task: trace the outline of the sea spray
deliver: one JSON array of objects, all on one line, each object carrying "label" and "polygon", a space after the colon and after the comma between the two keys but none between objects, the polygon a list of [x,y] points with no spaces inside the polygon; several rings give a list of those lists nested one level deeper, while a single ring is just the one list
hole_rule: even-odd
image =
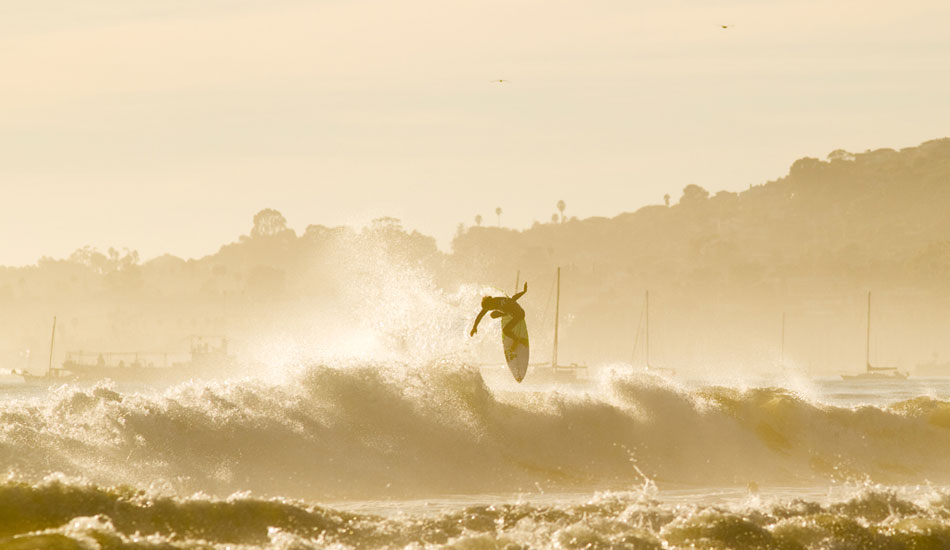
[{"label": "sea spray", "polygon": [[557,503],[497,500],[490,504],[459,506],[437,512],[406,511],[393,515],[358,513],[286,499],[183,497],[165,496],[125,487],[104,487],[55,481],[35,484],[0,483],[0,549],[47,548],[221,549],[239,547],[250,549],[383,548],[447,547],[452,548],[787,548],[814,549],[837,548],[943,548],[950,545],[950,498],[944,493],[907,495],[893,490],[874,488],[856,490],[845,498],[809,500],[784,498],[717,504],[667,502],[638,492],[608,492],[586,497],[566,495]]},{"label": "sea spray", "polygon": [[0,404],[0,461],[5,471],[28,483],[57,472],[97,483],[142,486],[162,483],[181,495],[199,492],[221,496],[238,491],[305,499],[400,498],[448,494],[626,489],[643,486],[646,480],[659,486],[808,486],[869,481],[892,484],[950,482],[945,460],[950,452],[950,430],[945,422],[949,403],[922,397],[885,407],[837,407],[819,404],[779,388],[738,389],[717,387],[689,390],[645,376],[615,374],[590,393],[492,392],[474,368],[443,363],[421,367],[391,364],[307,367],[280,384],[256,380],[185,384],[154,394],[123,392],[104,384],[89,388],[64,387],[53,391],[46,401],[17,401]]}]

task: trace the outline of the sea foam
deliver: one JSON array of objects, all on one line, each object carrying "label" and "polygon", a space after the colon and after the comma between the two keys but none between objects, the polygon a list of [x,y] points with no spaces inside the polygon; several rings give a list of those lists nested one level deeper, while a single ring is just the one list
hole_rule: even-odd
[{"label": "sea foam", "polygon": [[256,380],[185,384],[157,394],[122,392],[108,386],[56,388],[46,401],[12,401],[0,405],[0,463],[10,478],[32,484],[54,473],[99,484],[165,488],[177,495],[200,492],[219,497],[239,491],[304,499],[403,498],[437,495],[626,489],[652,483],[661,486],[826,485],[830,483],[945,484],[950,480],[945,458],[950,455],[950,403],[923,396],[886,407],[836,407],[817,403],[780,388],[737,389],[720,386],[689,390],[645,376],[614,374],[590,392],[492,392],[475,368],[442,363],[423,366],[372,364],[305,367],[279,384]]}]

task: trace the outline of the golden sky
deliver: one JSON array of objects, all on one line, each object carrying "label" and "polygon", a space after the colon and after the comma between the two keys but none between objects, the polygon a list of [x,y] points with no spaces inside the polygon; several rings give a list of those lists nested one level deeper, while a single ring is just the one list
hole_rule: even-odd
[{"label": "golden sky", "polygon": [[251,1],[35,0],[0,3],[0,184],[2,188],[0,265],[28,264],[44,254],[61,257],[84,245],[138,248],[145,259],[167,252],[187,257],[207,254],[249,230],[253,214],[264,206],[279,209],[299,233],[309,224],[358,224],[388,214],[447,243],[459,222],[470,224],[477,213],[493,224],[495,206],[504,208],[503,223],[518,228],[549,219],[557,199],[565,199],[569,216],[613,215],[658,202],[692,182],[713,190],[739,190],[783,175],[796,157],[825,155],[833,149],[899,148],[950,134],[950,32],[950,3],[933,1],[633,1],[409,0],[391,1]]}]

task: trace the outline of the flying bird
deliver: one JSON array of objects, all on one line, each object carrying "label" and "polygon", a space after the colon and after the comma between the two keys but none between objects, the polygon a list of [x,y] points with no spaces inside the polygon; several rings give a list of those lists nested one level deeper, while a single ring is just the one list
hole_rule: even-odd
[{"label": "flying bird", "polygon": [[722,30],[723,29],[727,29],[732,27],[735,25],[729,24],[725,24],[721,25]]},{"label": "flying bird", "polygon": [[489,82],[496,83],[509,83],[510,81],[506,79],[496,79]]}]

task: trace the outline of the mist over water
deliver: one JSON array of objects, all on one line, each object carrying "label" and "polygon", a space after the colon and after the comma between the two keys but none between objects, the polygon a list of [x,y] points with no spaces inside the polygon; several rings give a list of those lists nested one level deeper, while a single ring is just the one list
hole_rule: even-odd
[{"label": "mist over water", "polygon": [[49,389],[49,395],[8,401],[0,405],[0,453],[8,478],[0,488],[0,508],[18,511],[1,522],[6,534],[43,540],[94,540],[132,548],[150,533],[152,542],[187,548],[197,540],[277,548],[344,547],[400,547],[411,544],[477,544],[492,548],[510,543],[583,547],[587,544],[684,545],[701,540],[766,547],[795,542],[817,548],[841,536],[877,542],[921,537],[947,541],[948,498],[939,488],[950,484],[945,458],[950,450],[950,401],[923,396],[882,406],[839,407],[784,388],[701,386],[692,389],[651,375],[613,368],[586,391],[497,391],[486,385],[477,368],[448,362],[417,365],[353,362],[333,365],[301,365],[278,381],[251,379],[185,384],[153,392],[123,391],[113,384]]},{"label": "mist over water", "polygon": [[459,547],[659,548],[665,546],[828,547],[843,540],[872,544],[916,544],[920,540],[950,541],[947,530],[950,438],[950,384],[937,380],[871,385],[808,378],[794,371],[766,378],[708,373],[707,379],[657,375],[626,363],[592,364],[586,385],[543,385],[529,377],[520,385],[488,374],[503,367],[498,323],[487,319],[475,339],[466,334],[480,296],[498,289],[468,285],[450,293],[440,289],[426,272],[381,256],[363,255],[338,268],[339,314],[316,313],[296,328],[259,344],[260,367],[249,375],[155,387],[107,382],[26,388],[11,385],[0,405],[0,460],[7,480],[0,487],[2,549],[69,543],[92,548],[224,548],[237,543],[253,548],[398,547],[453,545]]},{"label": "mist over water", "polygon": [[[499,322],[486,317],[474,338],[468,334],[482,296],[510,292],[509,271],[493,246],[511,241],[504,228],[461,231],[453,255],[439,253],[428,239],[387,218],[362,231],[312,226],[299,238],[270,210],[275,232],[244,237],[213,256],[192,262],[163,258],[139,267],[134,260],[113,254],[116,266],[100,267],[94,251],[39,266],[28,283],[5,287],[14,302],[37,319],[14,326],[0,336],[12,348],[0,368],[21,368],[48,344],[48,329],[28,296],[67,281],[77,290],[63,293],[53,365],[65,348],[121,342],[157,350],[191,329],[207,328],[233,335],[236,368],[222,375],[180,383],[93,382],[27,386],[12,378],[0,380],[0,548],[429,548],[940,548],[950,546],[950,379],[847,381],[830,374],[855,370],[853,339],[865,315],[834,315],[864,301],[788,297],[774,288],[745,296],[744,279],[722,293],[672,279],[661,283],[649,363],[638,345],[645,310],[641,290],[654,276],[577,262],[565,267],[559,327],[561,361],[587,365],[578,383],[552,383],[536,365],[518,385],[504,366]],[[549,362],[552,355],[555,281],[547,235],[585,235],[571,220],[524,232],[529,267],[516,276],[530,285],[524,298],[533,364]],[[780,296],[791,306],[789,352],[778,354],[779,333],[761,319],[782,319],[770,296]],[[923,352],[892,331],[880,330],[870,349],[888,349],[884,338]],[[807,357],[822,355],[825,368],[815,370]],[[839,332],[808,336],[829,325]],[[587,238],[571,245],[586,254]]]},{"label": "mist over water", "polygon": [[0,550],[950,550],[950,137],[947,2],[435,2],[388,2],[44,0],[0,7],[0,187],[2,191],[0,266]]},{"label": "mist over water", "polygon": [[9,401],[0,408],[4,431],[0,452],[11,476],[33,482],[55,472],[101,484],[122,483],[140,487],[158,482],[180,494],[199,492],[221,496],[247,489],[256,494],[320,500],[401,498],[461,494],[624,489],[643,484],[735,486],[755,485],[806,486],[833,482],[911,484],[925,480],[939,485],[950,481],[944,457],[950,450],[950,402],[923,396],[882,407],[838,407],[814,401],[781,388],[742,389],[712,386],[690,390],[647,375],[606,373],[599,386],[586,392],[492,392],[476,369],[445,363],[419,367],[357,364],[345,367],[307,366],[278,384],[254,380],[187,384],[154,394],[124,393],[103,384],[88,388],[56,388],[46,401]]}]

